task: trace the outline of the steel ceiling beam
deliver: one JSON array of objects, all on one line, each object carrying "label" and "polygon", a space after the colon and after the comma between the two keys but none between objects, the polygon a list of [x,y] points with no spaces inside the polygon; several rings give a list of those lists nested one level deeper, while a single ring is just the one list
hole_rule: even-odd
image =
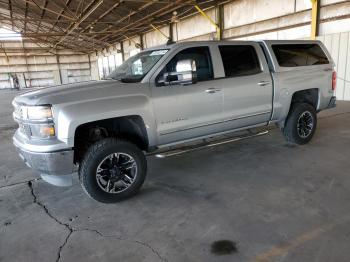
[{"label": "steel ceiling beam", "polygon": [[[106,46],[110,46],[110,44],[106,42],[102,41],[99,40],[92,37],[83,36],[78,34],[78,33],[73,31],[71,34],[77,35],[83,38],[92,44],[94,47],[95,43],[102,45],[101,48]],[[85,7],[82,13],[87,12],[96,1],[93,0]],[[71,22],[66,28],[65,30],[62,30],[62,32],[66,32],[65,33],[76,24]],[[53,26],[53,27],[57,26],[57,23],[60,22],[60,15],[59,17],[58,15],[57,20]],[[66,4],[67,8],[68,6],[71,2],[71,0],[67,0]],[[63,13],[68,10],[61,10],[61,13]],[[86,20],[82,21],[80,22],[82,23]],[[82,15],[81,13],[80,17]]]},{"label": "steel ceiling beam", "polygon": [[[155,3],[156,2],[150,1],[152,2],[147,2],[147,3],[143,5],[139,8],[137,10],[133,11],[126,16],[125,16],[117,21],[117,25],[118,24],[128,19],[129,18],[130,18],[143,10]],[[113,27],[114,26],[116,25],[111,26],[111,25],[106,28],[107,29],[105,29],[101,31],[106,31]],[[103,38],[99,40],[103,40],[106,38]]]},{"label": "steel ceiling beam", "polygon": [[[93,13],[98,0],[14,0],[0,0],[0,22],[8,24],[18,23],[14,26],[15,31],[21,32],[24,38],[31,39],[36,39],[45,43],[49,43],[51,48],[59,47],[78,50],[83,49],[95,50],[110,46],[114,43],[121,41],[126,37],[130,38],[151,30],[151,24],[157,28],[170,23],[171,13],[175,10],[181,10],[186,6],[193,7],[197,2],[202,8],[215,5],[224,1],[166,0],[126,0],[104,1],[100,12]],[[5,17],[1,18],[1,9],[10,9],[9,3],[11,3],[11,8],[12,12],[2,12]],[[118,18],[112,20],[113,16]],[[124,14],[119,19],[119,15]],[[193,9],[192,13],[196,13]],[[90,27],[94,27],[93,31]]]},{"label": "steel ceiling beam", "polygon": [[[12,1],[10,0],[8,0],[8,6],[10,14],[10,16],[11,20],[13,19],[12,3]],[[14,30],[13,21],[11,21],[11,29],[12,27],[12,32]]]},{"label": "steel ceiling beam", "polygon": [[69,4],[70,4],[72,0],[67,0],[65,3],[65,5],[60,11],[57,17],[55,22],[52,26],[51,29],[54,29],[55,28],[57,24],[60,20],[65,11],[69,9]]},{"label": "steel ceiling beam", "polygon": [[[9,24],[11,27],[11,23],[12,21],[14,25],[14,29],[13,31],[18,33],[25,34],[24,30],[23,29],[29,26],[26,25],[32,26],[34,28],[38,27],[37,26],[37,24],[32,21],[25,21],[22,19],[15,19],[11,21],[10,19],[1,19],[5,16],[2,14],[0,14],[0,20],[3,22],[1,23]],[[41,28],[47,30],[49,30],[49,27],[46,25],[42,25]],[[20,27],[15,24],[15,22],[21,22],[21,26]],[[16,14],[16,15],[20,16],[17,14]],[[34,32],[34,30],[31,31]],[[50,32],[52,32],[51,30]],[[17,28],[19,29],[16,29]]]},{"label": "steel ceiling beam", "polygon": [[[16,30],[21,33],[22,33],[22,37],[26,38],[39,37],[46,37],[45,41],[51,41],[49,42],[53,44],[58,40],[52,37],[55,36],[63,36],[65,35],[63,29],[61,32],[57,31],[52,31],[50,27],[45,26],[44,27],[42,23],[41,27],[45,29],[47,31],[36,33],[34,29],[33,30],[29,30],[29,33],[24,32],[20,30]],[[72,41],[70,42],[75,42],[78,47],[82,44],[90,47],[99,44],[103,47],[108,46],[108,43],[94,39],[91,37],[83,36],[79,36],[83,38],[83,41],[76,41]],[[20,22],[23,24],[26,22],[34,28],[36,28],[37,24],[32,21],[25,21],[21,18],[17,19],[15,19],[15,22]],[[9,19],[2,14],[0,14],[0,20],[4,22],[2,23],[8,24],[7,21],[11,21],[11,19]],[[24,26],[19,26],[16,25],[16,27],[20,28]],[[79,42],[79,45],[77,43],[78,42]],[[37,18],[36,21],[38,21]]]},{"label": "steel ceiling beam", "polygon": [[73,17],[76,19],[78,18],[77,14],[73,12],[70,10],[68,5],[69,3],[69,1],[65,2],[64,0],[58,0],[62,3],[63,7],[58,5],[57,5],[56,1],[52,1],[50,2],[57,6],[60,10],[63,10],[68,13]]},{"label": "steel ceiling beam", "polygon": [[[34,39],[35,41],[43,43],[47,43],[49,46],[50,47],[54,46],[52,45],[54,44],[50,41],[45,40],[47,39],[43,39],[39,37],[32,37],[34,36],[30,37],[30,39]],[[62,48],[69,49],[75,51],[81,51],[81,47],[80,49],[79,46],[70,46],[66,44],[62,43],[59,46]],[[29,32],[34,32],[36,31],[32,30],[28,29]],[[19,27],[15,24],[14,25],[15,27]]]},{"label": "steel ceiling beam", "polygon": [[45,0],[44,4],[44,9],[42,9],[42,11],[38,25],[36,31],[37,32],[39,31],[42,20],[45,14],[46,9],[45,8],[46,8],[48,4],[48,0]]},{"label": "steel ceiling beam", "polygon": [[83,14],[80,19],[71,26],[66,33],[66,35],[59,39],[59,41],[54,45],[55,47],[59,44],[69,35],[76,29],[78,28],[82,21],[83,21],[89,17],[103,2],[103,0],[99,0],[99,1],[94,3],[86,13]]},{"label": "steel ceiling beam", "polygon": [[[134,27],[139,25],[140,24],[146,23],[150,24],[157,16],[162,16],[166,14],[170,13],[177,9],[189,4],[189,3],[193,3],[193,1],[185,1],[177,0],[154,12],[150,13],[142,18],[137,20],[133,22],[129,25],[116,30],[116,33],[120,33],[124,31],[133,29]],[[104,39],[111,36],[115,36],[117,34],[111,34],[113,35],[106,36],[100,39]],[[119,42],[120,39],[115,40]]]},{"label": "steel ceiling beam", "polygon": [[[38,7],[39,9],[46,10],[46,11],[54,14],[59,15],[59,12],[56,11],[48,8],[46,7],[44,7],[38,4],[33,0],[25,0],[25,3],[27,3],[34,6]],[[75,21],[75,18],[70,16],[68,16],[61,14],[61,16],[65,17],[65,18],[70,20]]]},{"label": "steel ceiling beam", "polygon": [[[13,17],[13,19],[9,18],[0,18],[0,22],[3,21],[19,21],[28,22],[32,21],[34,22],[38,22],[40,21],[49,23],[58,21],[56,20],[58,19],[48,19],[42,18],[44,19],[36,18],[29,18],[27,15],[27,18],[25,18]],[[96,22],[93,20],[86,20],[81,23],[83,24],[93,23],[96,24],[117,24],[117,22],[115,21],[110,20],[108,21],[96,21]],[[72,21],[70,20],[59,20],[59,23],[72,23]],[[124,26],[130,24],[128,23],[120,23],[117,25],[122,25]]]},{"label": "steel ceiling beam", "polygon": [[[24,19],[25,18],[24,27],[24,31],[26,34],[27,26],[27,22],[28,8],[28,3],[25,3],[25,15]],[[12,21],[14,21],[13,18]]]},{"label": "steel ceiling beam", "polygon": [[[80,0],[77,7],[75,12],[75,16],[79,16],[78,15],[80,9],[82,13],[83,11],[83,2],[86,0]],[[64,0],[60,0],[62,1]]]},{"label": "steel ceiling beam", "polygon": [[102,19],[120,5],[123,1],[124,0],[119,0],[121,1],[118,1],[107,10],[103,13],[91,23],[86,26],[81,32],[83,32],[87,30],[92,26],[96,24],[98,21]]}]

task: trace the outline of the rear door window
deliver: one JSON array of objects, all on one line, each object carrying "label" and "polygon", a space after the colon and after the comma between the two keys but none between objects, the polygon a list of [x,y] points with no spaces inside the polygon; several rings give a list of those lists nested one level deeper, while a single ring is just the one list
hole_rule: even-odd
[{"label": "rear door window", "polygon": [[231,77],[251,75],[256,74],[261,72],[261,69],[258,57],[256,51],[254,47],[250,45],[223,45],[218,47],[219,49],[223,63],[226,78],[227,77]]},{"label": "rear door window", "polygon": [[289,67],[308,66],[324,64],[329,64],[329,61],[326,55],[322,49],[318,44],[280,44],[276,45],[272,45],[272,48],[275,54],[279,66],[284,67]]}]

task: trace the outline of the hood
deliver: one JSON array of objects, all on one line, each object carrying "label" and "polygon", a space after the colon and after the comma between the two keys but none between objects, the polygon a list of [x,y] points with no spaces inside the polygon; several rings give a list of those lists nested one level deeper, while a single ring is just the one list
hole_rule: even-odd
[{"label": "hood", "polygon": [[75,101],[91,100],[98,99],[105,97],[118,96],[131,95],[136,93],[139,88],[144,85],[140,83],[122,83],[118,81],[114,80],[103,80],[101,81],[93,81],[50,87],[34,91],[27,92],[20,95],[15,98],[14,102],[18,104],[33,105],[48,105],[46,104],[55,105],[65,103],[71,103]]}]

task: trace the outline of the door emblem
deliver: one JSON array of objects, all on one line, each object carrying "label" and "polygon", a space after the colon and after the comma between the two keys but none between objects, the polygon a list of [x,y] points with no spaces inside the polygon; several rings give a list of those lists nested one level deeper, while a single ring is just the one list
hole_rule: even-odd
[{"label": "door emblem", "polygon": [[181,118],[172,119],[174,120],[161,121],[161,124],[168,124],[177,122],[186,120],[189,118],[185,118],[179,117]]}]

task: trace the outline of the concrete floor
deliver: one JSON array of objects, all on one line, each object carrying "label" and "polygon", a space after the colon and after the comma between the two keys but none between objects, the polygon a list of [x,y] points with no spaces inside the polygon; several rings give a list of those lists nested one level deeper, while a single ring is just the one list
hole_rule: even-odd
[{"label": "concrete floor", "polygon": [[[350,225],[350,102],[338,103],[338,107],[321,114],[316,135],[309,145],[295,147],[287,145],[278,129],[274,129],[267,135],[219,147],[161,160],[150,157],[148,177],[142,190],[136,197],[118,204],[104,205],[87,198],[76,179],[74,187],[64,188],[54,187],[40,180],[24,165],[15,152],[11,139],[15,126],[11,118],[10,100],[16,93],[12,91],[0,91],[0,261],[152,261],[318,261],[349,261]],[[211,244],[219,240],[230,240],[236,244],[237,252],[219,256],[211,251]]]}]

